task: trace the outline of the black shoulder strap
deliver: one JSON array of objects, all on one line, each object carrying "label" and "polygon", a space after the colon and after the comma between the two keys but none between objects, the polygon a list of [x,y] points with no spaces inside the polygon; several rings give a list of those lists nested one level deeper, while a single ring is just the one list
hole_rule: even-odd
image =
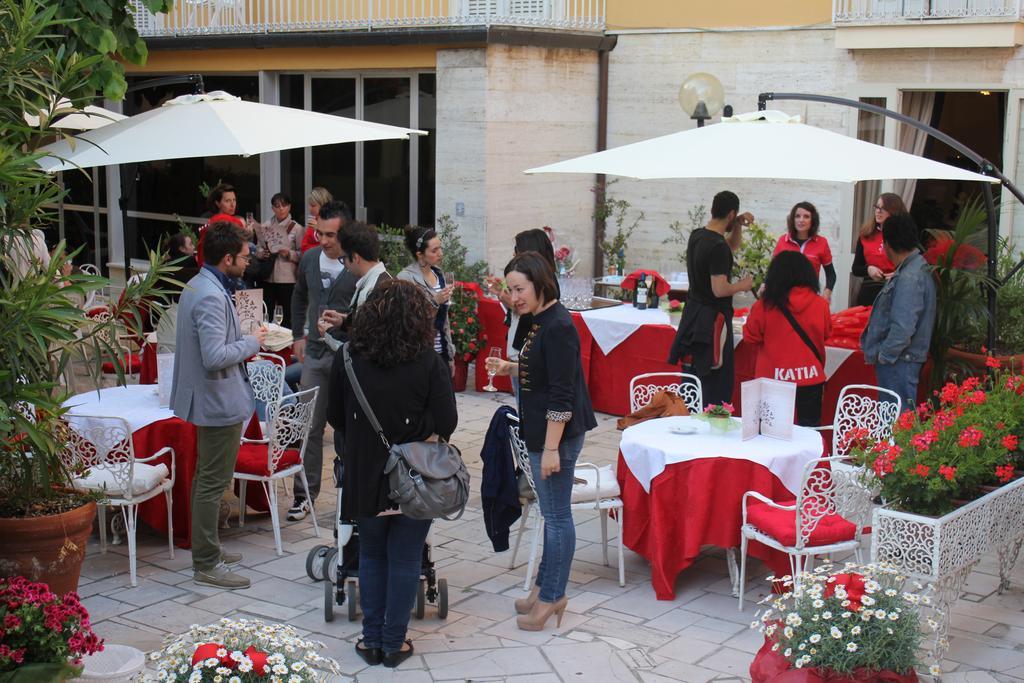
[{"label": "black shoulder strap", "polygon": [[795,331],[802,340],[813,353],[817,360],[824,366],[825,361],[821,353],[811,340],[807,334],[799,324],[787,307],[779,305],[779,309],[787,319]]},{"label": "black shoulder strap", "polygon": [[391,446],[387,439],[375,414],[369,404],[355,374],[351,356],[349,350],[348,342],[342,348],[346,373],[348,377],[354,393],[366,417],[381,439],[386,449],[390,450]]}]

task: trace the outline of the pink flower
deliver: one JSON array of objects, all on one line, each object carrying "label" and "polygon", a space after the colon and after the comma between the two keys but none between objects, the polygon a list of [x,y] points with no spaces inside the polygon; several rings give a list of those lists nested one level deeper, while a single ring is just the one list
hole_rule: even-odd
[{"label": "pink flower", "polygon": [[563,261],[569,258],[570,253],[570,249],[566,246],[562,244],[555,252],[555,259],[558,261]]},{"label": "pink flower", "polygon": [[931,445],[938,441],[938,433],[934,430],[929,430],[917,434],[911,439],[911,443],[918,452],[923,452],[928,451]]},{"label": "pink flower", "polygon": [[22,623],[21,618],[14,614],[9,613],[4,616],[3,623],[4,628],[8,630],[14,630],[20,627]]},{"label": "pink flower", "polygon": [[720,405],[731,415],[734,414],[735,410],[734,406],[730,403],[724,402]]}]

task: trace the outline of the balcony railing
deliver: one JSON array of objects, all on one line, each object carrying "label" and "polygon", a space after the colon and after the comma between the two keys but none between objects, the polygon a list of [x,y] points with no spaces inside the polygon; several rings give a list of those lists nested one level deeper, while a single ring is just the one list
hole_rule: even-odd
[{"label": "balcony railing", "polygon": [[135,8],[136,26],[142,37],[352,30],[367,30],[483,26],[499,25],[586,31],[604,31],[606,0],[177,0],[171,13],[155,15],[148,12],[139,0],[131,0]]},{"label": "balcony railing", "polygon": [[1021,15],[1021,0],[833,0],[833,20],[835,24],[902,24],[925,20],[1018,20]]}]

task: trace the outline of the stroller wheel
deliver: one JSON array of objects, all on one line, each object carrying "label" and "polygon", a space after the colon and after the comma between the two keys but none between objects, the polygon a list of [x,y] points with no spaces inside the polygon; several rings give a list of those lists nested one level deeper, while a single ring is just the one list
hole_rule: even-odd
[{"label": "stroller wheel", "polygon": [[333,583],[329,581],[323,581],[324,597],[324,617],[326,622],[332,622],[334,619],[334,614],[335,592]]},{"label": "stroller wheel", "polygon": [[419,582],[416,597],[415,609],[414,614],[416,619],[423,619],[425,614],[426,590],[426,579],[421,578]]},{"label": "stroller wheel", "polygon": [[448,615],[448,587],[447,580],[443,578],[437,581],[438,598],[437,605],[437,615],[439,619],[444,620]]},{"label": "stroller wheel", "polygon": [[331,546],[321,544],[316,546],[309,551],[306,560],[306,572],[310,579],[314,581],[320,581],[324,579],[324,566],[323,559],[332,548]]},{"label": "stroller wheel", "polygon": [[349,581],[346,585],[346,600],[348,604],[348,617],[349,621],[355,621],[357,617],[357,583],[353,581]]}]

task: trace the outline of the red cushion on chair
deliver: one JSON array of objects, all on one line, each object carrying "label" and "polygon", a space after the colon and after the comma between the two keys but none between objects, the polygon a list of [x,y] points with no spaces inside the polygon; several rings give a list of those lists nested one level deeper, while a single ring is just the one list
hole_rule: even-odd
[{"label": "red cushion on chair", "polygon": [[[141,369],[141,358],[139,354],[127,354],[121,362],[122,371],[131,374],[139,374]],[[105,374],[115,374],[114,362],[109,361],[102,363],[102,372]]]},{"label": "red cushion on chair", "polygon": [[[796,510],[781,510],[759,501],[751,500],[747,508],[747,522],[762,532],[772,537],[784,546],[795,547],[797,542]],[[812,532],[807,546],[823,546],[845,541],[853,540],[856,532],[856,526],[836,513],[822,518]],[[795,506],[795,500],[778,501],[778,505]]]},{"label": "red cushion on chair", "polygon": [[[236,472],[261,476],[269,476],[273,473],[268,470],[268,444],[245,443],[240,446],[235,468]],[[277,472],[300,462],[298,449],[286,449],[277,465]]]}]

